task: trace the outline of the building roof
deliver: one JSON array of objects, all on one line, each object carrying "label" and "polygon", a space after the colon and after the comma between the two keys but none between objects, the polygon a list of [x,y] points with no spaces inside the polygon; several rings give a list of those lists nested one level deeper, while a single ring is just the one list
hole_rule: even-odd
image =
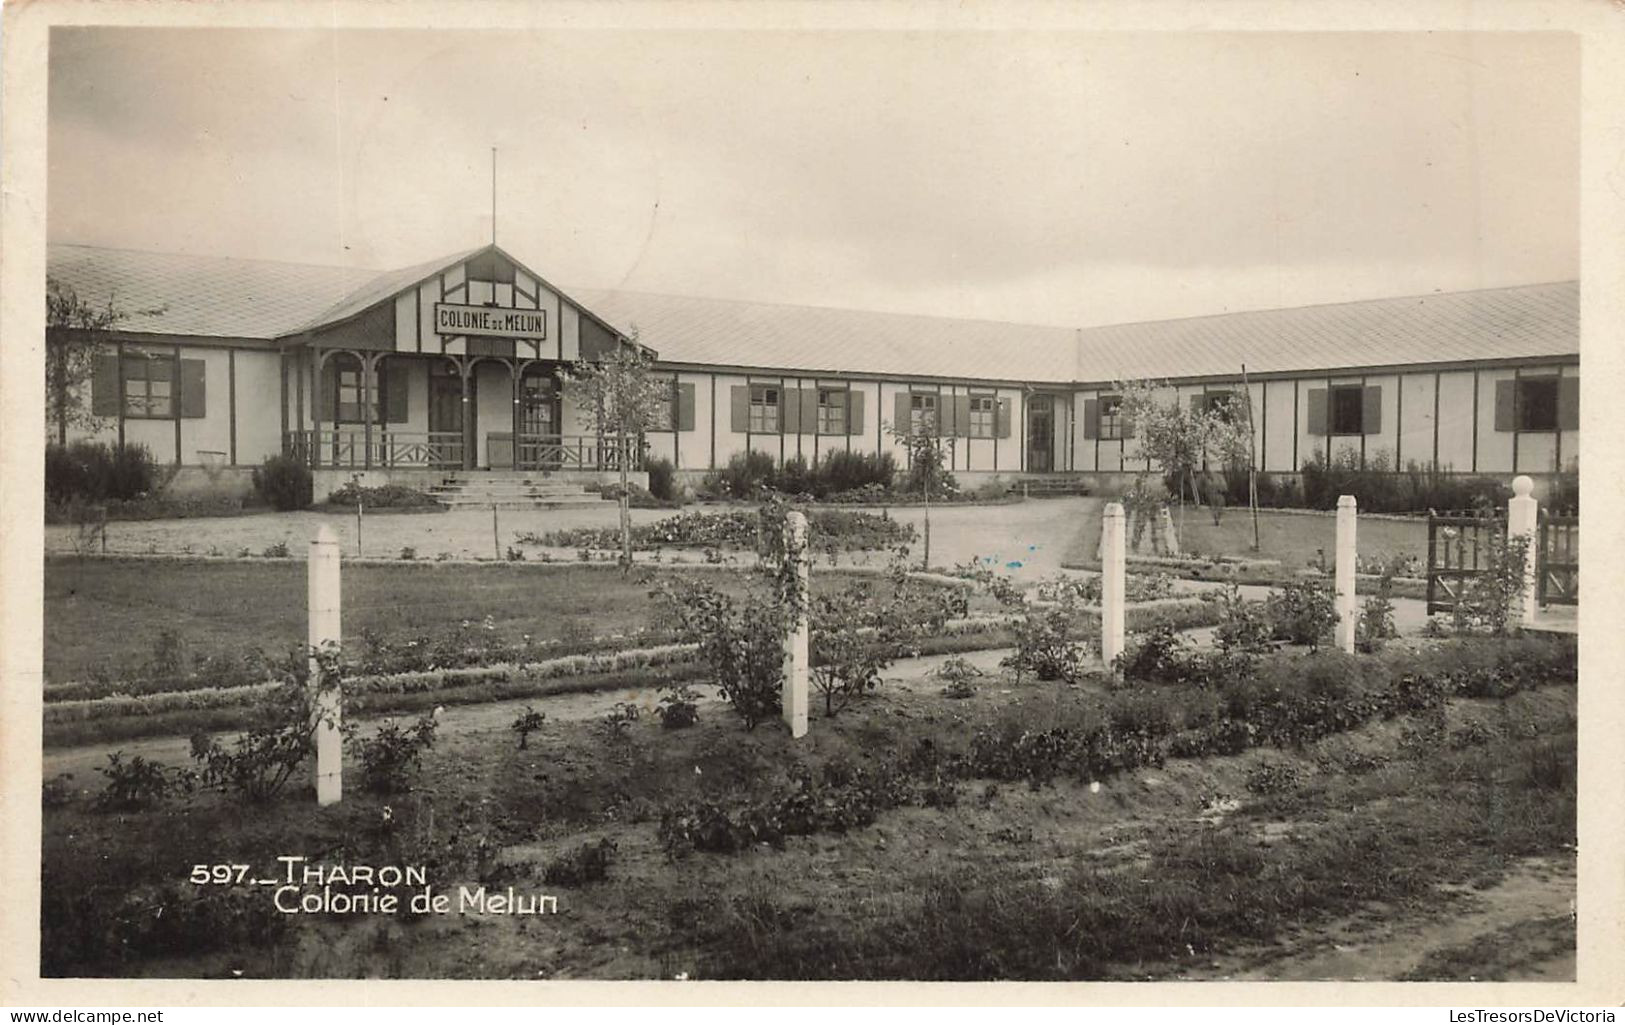
[{"label": "building roof", "polygon": [[[665,363],[809,372],[836,376],[850,373],[1056,383],[1102,383],[1131,378],[1238,377],[1242,363],[1257,374],[1522,358],[1573,357],[1579,354],[1578,283],[1564,282],[1079,329],[592,289],[569,289],[574,300],[625,334],[634,327]],[[131,313],[122,330],[186,336],[274,339],[353,316],[477,249],[394,271],[387,271],[53,244],[49,248],[49,274],[95,304],[110,300]]]},{"label": "building roof", "polygon": [[625,332],[635,325],[664,362],[803,370],[836,375],[844,372],[1040,382],[1106,383],[1136,378],[1237,377],[1244,362],[1249,374],[1579,355],[1578,283],[1559,283],[1353,302],[1078,329],[680,297],[619,291],[579,290],[576,296]]}]

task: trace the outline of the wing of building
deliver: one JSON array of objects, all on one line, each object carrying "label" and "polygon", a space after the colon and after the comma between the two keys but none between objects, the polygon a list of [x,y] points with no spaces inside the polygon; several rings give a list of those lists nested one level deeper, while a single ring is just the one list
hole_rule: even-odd
[{"label": "wing of building", "polygon": [[232,474],[284,451],[325,470],[427,476],[483,469],[599,473],[623,457],[593,434],[563,369],[631,343],[650,349],[671,386],[669,409],[645,450],[687,472],[709,471],[746,450],[814,460],[833,450],[904,452],[887,426],[927,425],[952,440],[953,470],[969,475],[1114,474],[1146,470],[1119,409],[1119,381],[1152,378],[1180,402],[1207,403],[1250,397],[1258,465],[1269,472],[1292,473],[1317,454],[1400,468],[1411,462],[1457,472],[1544,474],[1567,468],[1578,452],[1579,286],[1566,282],[1086,328],[1005,323],[558,287],[499,247],[487,245],[390,272],[53,244],[48,255],[52,288],[119,313],[84,399],[96,419],[89,436],[146,444],[158,458]]}]

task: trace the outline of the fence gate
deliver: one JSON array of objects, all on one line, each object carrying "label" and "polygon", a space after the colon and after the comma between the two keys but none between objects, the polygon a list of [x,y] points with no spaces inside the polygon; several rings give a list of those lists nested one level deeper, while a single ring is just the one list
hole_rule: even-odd
[{"label": "fence gate", "polygon": [[1549,515],[1543,508],[1539,515],[1537,542],[1537,604],[1542,607],[1553,604],[1578,605],[1578,517],[1574,515]]},{"label": "fence gate", "polygon": [[1428,524],[1427,613],[1453,612],[1473,578],[1486,572],[1492,538],[1506,536],[1505,518],[1468,512],[1435,513],[1430,511]]}]

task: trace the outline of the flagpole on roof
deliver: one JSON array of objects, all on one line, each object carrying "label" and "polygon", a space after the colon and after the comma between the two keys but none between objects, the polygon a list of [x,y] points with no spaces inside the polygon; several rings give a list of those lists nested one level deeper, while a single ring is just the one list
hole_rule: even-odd
[{"label": "flagpole on roof", "polygon": [[497,148],[493,146],[491,150],[491,245],[495,245],[497,240],[496,229],[496,220],[497,208],[496,195],[497,173]]}]

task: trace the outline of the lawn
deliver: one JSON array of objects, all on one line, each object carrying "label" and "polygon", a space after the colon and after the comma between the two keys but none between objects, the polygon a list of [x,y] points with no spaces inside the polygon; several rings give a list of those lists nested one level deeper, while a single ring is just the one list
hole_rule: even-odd
[{"label": "lawn", "polygon": [[[939,693],[940,680],[892,678],[879,692],[830,719],[815,714],[809,736],[795,743],[774,723],[746,732],[725,706],[709,699],[690,729],[665,730],[649,715],[615,728],[600,713],[554,712],[521,750],[507,720],[517,711],[490,706],[462,712],[443,729],[418,772],[403,777],[411,792],[368,793],[347,767],[345,801],[319,810],[302,778],[271,804],[251,805],[212,791],[179,794],[148,810],[97,811],[99,777],[83,772],[47,802],[42,830],[42,975],[466,978],[1154,979],[1236,970],[1292,975],[1294,955],[1329,947],[1327,930],[1358,918],[1382,933],[1361,945],[1375,952],[1403,946],[1387,978],[1409,972],[1465,980],[1491,961],[1504,978],[1528,977],[1532,967],[1462,938],[1459,913],[1492,902],[1496,884],[1533,873],[1569,880],[1554,905],[1527,909],[1528,921],[1550,925],[1573,895],[1575,689],[1571,678],[1525,671],[1505,698],[1424,700],[1389,690],[1415,658],[1401,651],[1358,659],[1360,677],[1411,702],[1391,717],[1317,720],[1330,732],[1298,747],[1177,755],[1218,705],[1215,696],[1188,687],[1147,687],[1129,694],[984,676],[976,694],[952,701]],[[428,886],[449,897],[449,911],[277,912],[279,855],[331,865],[422,867]],[[464,899],[514,892],[554,896],[559,914],[540,916],[497,912]],[[1244,687],[1222,700],[1265,728],[1281,708]],[[275,879],[267,884],[190,882],[193,865],[244,865],[245,879]],[[1106,723],[1128,746],[1074,748]],[[1572,935],[1542,944],[1542,957],[1572,957]],[[322,883],[297,883],[287,900],[323,899]],[[332,892],[369,894],[367,883],[327,881]],[[1534,641],[1517,648],[1521,658],[1544,659]]]},{"label": "lawn", "polygon": [[[1225,555],[1276,560],[1290,573],[1318,563],[1324,552],[1325,565],[1330,569],[1335,557],[1335,517],[1296,514],[1259,510],[1259,549],[1254,552],[1252,519],[1246,507],[1231,507],[1224,512],[1220,526],[1215,526],[1206,508],[1187,507],[1181,540],[1183,552],[1205,555]],[[1425,560],[1427,553],[1427,519],[1406,520],[1365,518],[1357,523],[1357,545],[1362,560],[1386,560],[1394,556],[1413,556]],[[1097,518],[1073,546],[1068,563],[1093,564],[1097,562],[1099,522]],[[1143,550],[1150,551],[1148,537]]]},{"label": "lawn", "polygon": [[[301,561],[240,563],[57,558],[46,558],[44,666],[47,683],[84,680],[100,668],[141,666],[153,658],[163,632],[171,631],[182,647],[181,660],[256,647],[277,654],[305,641],[307,569]],[[347,643],[367,632],[391,638],[444,632],[466,620],[481,624],[489,616],[495,635],[575,642],[616,635],[631,635],[661,622],[661,607],[649,591],[676,573],[643,568],[628,576],[609,566],[405,563],[398,565],[356,564],[344,569],[342,623]],[[812,574],[815,591],[840,588],[856,579],[885,583],[879,577],[825,569]],[[747,578],[738,571],[692,570],[726,591],[744,593]],[[984,600],[972,613],[991,608]]]}]

